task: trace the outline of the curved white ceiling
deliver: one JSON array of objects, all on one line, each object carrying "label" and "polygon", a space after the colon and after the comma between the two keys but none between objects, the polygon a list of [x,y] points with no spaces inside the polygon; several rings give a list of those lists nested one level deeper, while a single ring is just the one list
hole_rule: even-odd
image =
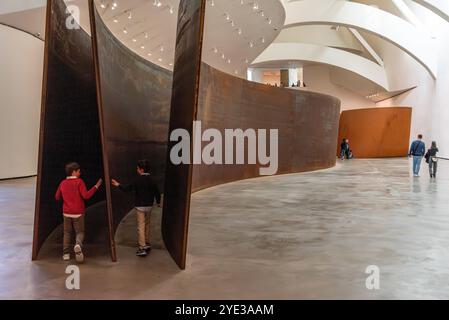
[{"label": "curved white ceiling", "polygon": [[274,61],[285,62],[291,65],[291,62],[298,61],[315,62],[335,66],[356,73],[369,80],[381,87],[385,90],[389,91],[387,75],[385,69],[372,61],[352,53],[346,51],[320,45],[300,43],[272,43],[253,63],[253,67],[262,67]]},{"label": "curved white ceiling", "polygon": [[287,14],[285,28],[301,25],[320,24],[344,26],[363,30],[367,32],[372,33],[392,43],[402,49],[419,62],[422,66],[426,68],[434,79],[437,75],[437,70],[436,41],[431,38],[419,29],[402,19],[392,14],[374,7],[353,2],[349,2],[342,0],[304,0],[285,3]]},{"label": "curved white ceiling", "polygon": [[442,18],[449,22],[449,0],[411,0],[427,8],[438,15]]},{"label": "curved white ceiling", "polygon": [[282,30],[278,37],[275,39],[275,43],[293,42],[294,43],[307,43],[321,45],[345,50],[353,53],[362,54],[364,49],[360,43],[347,28],[340,28],[335,30],[326,25],[305,25],[303,26],[293,27]]},{"label": "curved white ceiling", "polygon": [[[285,12],[282,3],[278,0],[259,0],[256,5],[254,0],[207,0],[207,6],[203,47],[203,61],[222,71],[245,78],[248,65],[278,36],[285,21]],[[173,68],[177,20],[177,15],[179,0],[95,0],[101,16],[112,33],[128,48],[144,58],[167,69]],[[118,6],[112,6],[114,2]]]},{"label": "curved white ceiling", "polygon": [[[207,0],[203,60],[212,66],[222,71],[245,78],[248,65],[278,36],[285,22],[285,11],[281,0]],[[145,59],[168,69],[172,69],[177,22],[177,12],[180,0],[94,0],[101,16],[110,30],[125,46]],[[45,21],[45,10],[46,0],[0,0],[0,12],[8,14],[0,16],[0,21],[36,35],[40,37],[44,35]],[[79,7],[80,16],[79,20],[82,28],[90,34],[88,7],[88,0],[64,0],[67,4]]]},{"label": "curved white ceiling", "polygon": [[2,14],[6,14],[28,10],[39,8],[45,6],[45,5],[47,1],[45,0],[1,0],[0,11],[0,15]]}]

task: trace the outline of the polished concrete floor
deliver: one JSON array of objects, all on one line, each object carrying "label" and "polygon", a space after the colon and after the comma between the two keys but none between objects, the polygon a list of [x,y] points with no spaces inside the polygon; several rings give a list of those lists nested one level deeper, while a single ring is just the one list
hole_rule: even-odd
[{"label": "polished concrete floor", "polygon": [[[134,247],[119,245],[119,263],[113,264],[105,257],[90,257],[81,268],[81,291],[70,291],[65,288],[66,264],[56,255],[37,262],[30,262],[34,198],[34,179],[0,182],[0,298],[37,299],[254,299],[432,299],[449,298],[449,162],[440,162],[440,175],[436,181],[430,181],[424,167],[420,178],[411,178],[409,161],[405,159],[359,160],[339,162],[336,168],[317,172],[248,180],[204,190],[193,196],[190,229],[188,262],[187,271],[179,271],[165,250],[155,250],[145,260],[134,257]],[[380,268],[380,290],[367,290],[365,270],[371,264]]]}]

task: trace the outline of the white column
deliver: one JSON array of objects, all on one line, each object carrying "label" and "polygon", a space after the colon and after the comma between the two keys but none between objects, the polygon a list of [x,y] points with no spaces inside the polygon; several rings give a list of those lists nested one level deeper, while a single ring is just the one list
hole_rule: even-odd
[{"label": "white column", "polygon": [[298,69],[294,68],[290,69],[289,70],[289,86],[292,86],[293,83],[296,87],[296,85],[299,79],[298,74]]},{"label": "white column", "polygon": [[263,69],[255,68],[249,68],[248,71],[248,80],[251,81],[261,83],[263,83]]}]

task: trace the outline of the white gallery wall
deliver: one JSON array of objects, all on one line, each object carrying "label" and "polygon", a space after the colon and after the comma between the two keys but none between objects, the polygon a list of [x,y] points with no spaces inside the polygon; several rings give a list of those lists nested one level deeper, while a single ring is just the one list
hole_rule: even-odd
[{"label": "white gallery wall", "polygon": [[0,24],[0,179],[29,176],[37,173],[38,142],[39,138],[40,106],[42,82],[43,62],[44,42],[26,33]]},{"label": "white gallery wall", "polygon": [[304,67],[303,71],[304,73],[304,80],[307,86],[307,90],[334,96],[341,100],[341,111],[355,109],[376,107],[375,103],[361,95],[343,87],[335,84],[331,80],[330,67],[325,65],[309,65]]},{"label": "white gallery wall", "polygon": [[405,53],[400,53],[398,49],[385,43],[379,50],[384,60],[389,75],[389,79],[392,90],[410,85],[417,85],[418,87],[411,92],[378,104],[378,106],[401,105],[409,106],[413,107],[412,130],[412,140],[417,134],[422,133],[427,144],[434,140],[439,144],[440,156],[449,158],[449,98],[448,94],[449,90],[449,23],[417,5],[414,6],[415,12],[431,31],[439,41],[438,52],[438,73],[436,81],[431,77],[428,72],[413,59]]}]

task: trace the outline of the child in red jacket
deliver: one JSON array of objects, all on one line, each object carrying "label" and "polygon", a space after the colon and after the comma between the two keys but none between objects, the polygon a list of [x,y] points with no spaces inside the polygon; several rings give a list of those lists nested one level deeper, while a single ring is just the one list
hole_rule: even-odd
[{"label": "child in red jacket", "polygon": [[63,260],[66,261],[70,260],[70,250],[72,230],[74,228],[76,235],[76,244],[74,248],[76,261],[80,263],[84,261],[84,256],[82,251],[82,247],[84,238],[84,223],[85,205],[84,201],[92,198],[101,185],[103,179],[99,179],[95,186],[88,191],[85,184],[80,178],[81,172],[79,163],[70,163],[66,165],[66,170],[67,178],[61,182],[56,193],[55,198],[58,201],[63,200],[63,227],[64,231],[63,238]]}]

